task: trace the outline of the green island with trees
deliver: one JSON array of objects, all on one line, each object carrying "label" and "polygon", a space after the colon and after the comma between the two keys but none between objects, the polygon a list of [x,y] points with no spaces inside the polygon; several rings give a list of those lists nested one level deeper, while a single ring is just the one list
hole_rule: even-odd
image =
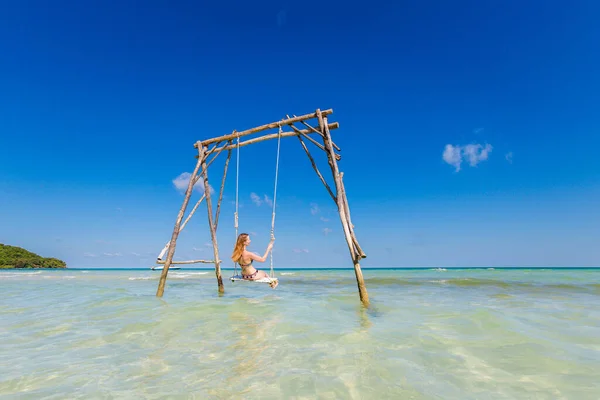
[{"label": "green island with trees", "polygon": [[65,262],[59,259],[42,257],[36,254],[19,247],[2,244],[0,242],[0,269],[36,268],[65,268],[67,267]]}]

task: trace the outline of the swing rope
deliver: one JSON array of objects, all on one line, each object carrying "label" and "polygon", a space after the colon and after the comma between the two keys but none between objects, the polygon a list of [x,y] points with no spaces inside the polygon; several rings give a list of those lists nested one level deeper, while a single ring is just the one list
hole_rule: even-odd
[{"label": "swing rope", "polygon": [[[280,146],[282,131],[282,126],[280,122],[279,125],[277,149],[276,162],[273,201],[271,227],[271,239],[274,239],[275,218],[275,214],[277,193],[278,175],[280,155]],[[236,153],[237,153],[236,160],[236,192],[234,220],[235,232],[235,239],[236,241],[238,236],[239,222],[238,212],[239,210],[239,176],[240,154],[239,146],[240,147],[239,135],[237,138]],[[275,278],[273,263],[273,251],[270,252],[270,277],[271,279]],[[234,276],[237,276],[237,261],[234,265]]]},{"label": "swing rope", "polygon": [[[275,178],[274,188],[273,205],[272,214],[271,235],[271,239],[274,239],[275,215],[275,211],[277,192],[278,174],[280,153],[280,144],[281,140],[282,128],[281,123],[279,123],[279,127],[278,140],[276,161]],[[273,258],[273,252],[271,249],[270,258],[270,277],[274,279]]]},{"label": "swing rope", "polygon": [[[236,151],[237,155],[236,166],[236,186],[235,211],[234,215],[235,233],[234,244],[237,240],[238,234],[238,222],[239,192],[239,176],[240,154],[239,147],[240,139],[239,141],[239,134],[237,137],[237,147]],[[236,275],[237,269],[237,261],[234,265],[234,275]]]}]

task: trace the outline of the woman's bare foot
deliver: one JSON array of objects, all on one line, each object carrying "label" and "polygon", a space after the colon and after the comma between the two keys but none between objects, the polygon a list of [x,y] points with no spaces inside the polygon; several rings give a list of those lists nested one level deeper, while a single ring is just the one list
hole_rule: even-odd
[{"label": "woman's bare foot", "polygon": [[277,287],[278,283],[278,281],[276,280],[272,281],[270,284],[271,288],[275,289]]}]

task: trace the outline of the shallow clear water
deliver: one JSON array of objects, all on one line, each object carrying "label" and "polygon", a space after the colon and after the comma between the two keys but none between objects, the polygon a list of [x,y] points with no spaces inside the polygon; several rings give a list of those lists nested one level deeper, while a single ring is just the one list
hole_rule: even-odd
[{"label": "shallow clear water", "polygon": [[363,270],[372,305],[368,311],[360,306],[353,270],[325,270],[277,271],[281,284],[273,291],[266,284],[225,281],[225,295],[218,296],[214,271],[184,270],[170,271],[164,298],[155,297],[160,272],[141,270],[0,271],[2,294],[0,301],[0,397],[4,399],[186,398],[209,399],[388,399],[599,399],[600,389],[600,270]]}]

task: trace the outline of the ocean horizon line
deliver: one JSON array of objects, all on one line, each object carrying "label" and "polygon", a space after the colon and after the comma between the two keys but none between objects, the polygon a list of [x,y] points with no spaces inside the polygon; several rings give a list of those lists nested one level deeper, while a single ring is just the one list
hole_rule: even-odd
[{"label": "ocean horizon line", "polygon": [[[451,266],[446,267],[438,266],[432,266],[430,267],[361,267],[362,271],[385,270],[437,270],[441,271],[446,270],[600,270],[600,266],[505,266],[481,266],[475,267],[469,266],[465,267]],[[149,267],[69,267],[65,268],[35,268],[35,270],[86,270],[109,271],[113,270],[118,271],[142,271],[153,270]],[[354,267],[281,267],[274,270],[277,271],[290,271],[307,270],[322,271],[333,270],[337,271],[348,270],[353,271]],[[179,267],[173,271],[182,270],[191,270],[214,271],[214,267]],[[221,271],[233,271],[234,267],[221,267]],[[21,269],[8,269],[5,271],[26,270],[31,271],[33,268],[25,268]],[[157,272],[163,270],[154,270]]]}]

